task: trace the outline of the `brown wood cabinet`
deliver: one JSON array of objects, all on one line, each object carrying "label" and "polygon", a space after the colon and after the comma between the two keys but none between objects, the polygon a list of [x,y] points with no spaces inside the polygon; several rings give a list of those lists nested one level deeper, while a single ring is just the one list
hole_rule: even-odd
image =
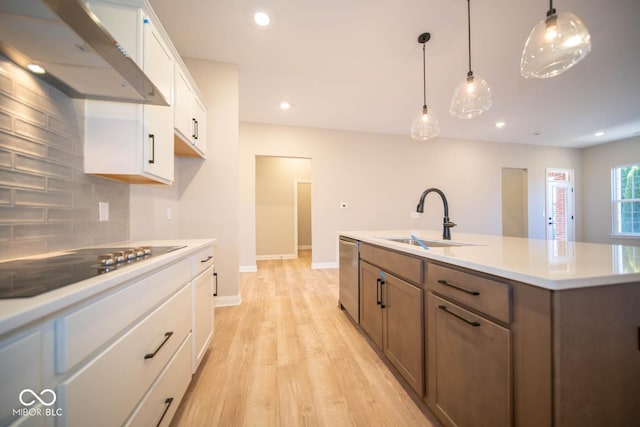
[{"label": "brown wood cabinet", "polygon": [[552,290],[429,259],[363,243],[361,247],[360,284],[361,326],[444,425],[460,427],[538,427],[639,426],[638,397],[640,393],[640,282],[562,290]]},{"label": "brown wood cabinet", "polygon": [[[412,284],[383,269],[368,262],[361,260],[360,265],[360,325],[412,388],[422,397],[424,390],[424,360],[423,349],[424,329],[422,321],[423,317],[423,290],[418,286]],[[415,261],[422,262],[414,258]],[[365,257],[367,252],[365,248]]]}]

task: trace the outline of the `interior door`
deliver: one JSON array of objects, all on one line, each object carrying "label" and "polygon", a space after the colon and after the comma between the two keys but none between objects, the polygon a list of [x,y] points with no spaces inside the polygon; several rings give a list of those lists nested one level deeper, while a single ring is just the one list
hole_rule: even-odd
[{"label": "interior door", "polygon": [[574,212],[575,210],[573,174],[573,170],[547,169],[546,207],[547,235],[547,240],[568,241],[574,241],[575,237]]}]

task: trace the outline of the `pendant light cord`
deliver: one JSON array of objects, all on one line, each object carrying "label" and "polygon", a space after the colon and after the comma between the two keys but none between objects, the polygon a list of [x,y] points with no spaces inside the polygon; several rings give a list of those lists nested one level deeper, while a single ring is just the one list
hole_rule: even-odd
[{"label": "pendant light cord", "polygon": [[467,0],[468,6],[468,55],[469,69],[468,76],[470,76],[473,74],[471,66],[471,34],[470,13],[470,0]]},{"label": "pendant light cord", "polygon": [[426,69],[425,50],[425,43],[422,43],[423,47],[423,109],[426,108]]}]

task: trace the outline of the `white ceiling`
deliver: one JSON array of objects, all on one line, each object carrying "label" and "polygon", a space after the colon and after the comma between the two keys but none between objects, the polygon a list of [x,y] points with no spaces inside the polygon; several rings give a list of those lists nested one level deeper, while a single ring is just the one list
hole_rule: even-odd
[{"label": "white ceiling", "polygon": [[[430,32],[433,36],[426,46],[427,76],[427,104],[440,120],[441,137],[574,147],[581,147],[640,135],[640,0],[556,0],[554,7],[559,11],[571,11],[582,19],[591,33],[592,51],[581,63],[558,77],[542,80],[526,80],[519,75],[520,56],[529,31],[544,17],[549,5],[546,0],[471,0],[472,66],[474,73],[486,79],[493,93],[493,107],[477,119],[463,120],[449,116],[448,109],[454,87],[467,73],[466,0],[180,0],[149,0],[182,56],[239,64],[240,121],[407,135],[414,115],[422,105],[422,53],[417,38],[420,33]],[[258,28],[251,19],[256,10],[268,11],[273,21],[268,28]],[[285,113],[278,107],[282,100],[288,100],[294,107]],[[507,126],[497,130],[494,123],[503,119]],[[592,135],[599,130],[607,131],[601,138]]]}]

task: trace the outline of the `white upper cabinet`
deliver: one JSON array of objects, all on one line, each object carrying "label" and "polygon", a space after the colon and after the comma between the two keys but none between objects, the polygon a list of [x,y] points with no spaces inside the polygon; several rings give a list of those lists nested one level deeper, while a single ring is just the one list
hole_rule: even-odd
[{"label": "white upper cabinet", "polygon": [[143,70],[168,102],[170,106],[157,106],[97,101],[86,101],[85,173],[95,174],[130,183],[155,183],[172,184],[174,174],[173,121],[173,81],[174,59],[170,44],[165,38],[159,24],[151,18],[151,13],[135,4],[131,5],[103,0],[92,0],[88,5],[125,51]]},{"label": "white upper cabinet", "polygon": [[178,62],[175,63],[175,76],[174,121],[176,138],[175,139],[175,153],[178,156],[189,157],[200,157],[205,158],[206,154],[206,111],[204,106],[192,85],[186,73]]}]

